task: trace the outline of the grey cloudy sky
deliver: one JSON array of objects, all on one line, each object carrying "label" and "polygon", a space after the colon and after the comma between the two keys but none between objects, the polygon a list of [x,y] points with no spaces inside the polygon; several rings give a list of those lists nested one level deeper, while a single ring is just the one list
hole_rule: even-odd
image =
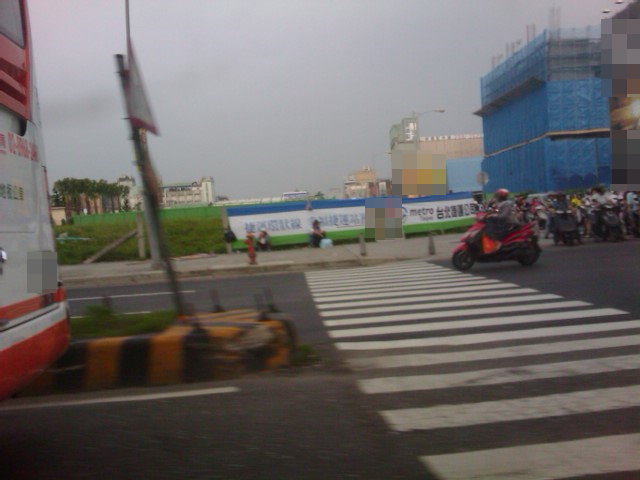
[{"label": "grey cloudy sky", "polygon": [[[479,78],[490,70],[492,56],[505,52],[505,43],[525,38],[527,24],[536,24],[538,34],[548,25],[551,6],[562,8],[562,27],[578,27],[600,23],[603,8],[620,9],[613,0],[291,0],[130,0],[132,37],[161,136],[150,140],[151,153],[157,170],[165,182],[189,181],[213,175],[217,193],[233,197],[272,196],[296,189],[326,192],[339,185],[345,175],[365,165],[373,165],[381,176],[389,176],[388,133],[390,126],[412,112],[445,107],[445,114],[426,114],[419,123],[422,136],[481,132],[481,121],[471,113],[480,107]],[[119,84],[115,72],[114,53],[125,53],[124,0],[33,0],[29,3],[50,183],[65,176],[114,179],[122,173],[135,174]]]}]

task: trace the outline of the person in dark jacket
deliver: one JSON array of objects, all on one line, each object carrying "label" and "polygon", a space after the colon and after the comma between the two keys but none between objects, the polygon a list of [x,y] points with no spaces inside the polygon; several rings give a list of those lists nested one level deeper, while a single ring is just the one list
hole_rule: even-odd
[{"label": "person in dark jacket", "polygon": [[310,244],[312,247],[319,248],[321,240],[325,238],[326,234],[324,230],[320,227],[320,223],[317,219],[312,222],[312,229],[310,235]]}]

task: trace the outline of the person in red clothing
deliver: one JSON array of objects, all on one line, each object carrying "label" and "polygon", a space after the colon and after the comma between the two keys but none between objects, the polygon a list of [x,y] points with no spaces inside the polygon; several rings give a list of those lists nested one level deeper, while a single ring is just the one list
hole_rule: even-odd
[{"label": "person in red clothing", "polygon": [[253,232],[248,231],[245,238],[244,242],[247,246],[247,251],[249,259],[249,264],[252,265],[256,264],[256,259],[255,238]]}]

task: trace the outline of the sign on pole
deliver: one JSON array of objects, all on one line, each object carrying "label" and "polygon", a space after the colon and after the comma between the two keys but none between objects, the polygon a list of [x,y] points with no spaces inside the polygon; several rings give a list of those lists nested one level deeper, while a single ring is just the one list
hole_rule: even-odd
[{"label": "sign on pole", "polygon": [[126,84],[125,95],[128,114],[131,124],[135,127],[144,129],[156,135],[159,135],[145,91],[140,70],[137,64],[131,40],[128,38],[128,76]]}]

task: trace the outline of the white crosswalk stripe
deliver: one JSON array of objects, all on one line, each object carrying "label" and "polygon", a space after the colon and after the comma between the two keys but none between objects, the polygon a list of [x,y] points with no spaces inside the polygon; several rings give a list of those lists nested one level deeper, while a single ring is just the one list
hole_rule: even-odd
[{"label": "white crosswalk stripe", "polygon": [[640,335],[626,335],[628,336],[599,338],[584,340],[579,340],[556,343],[527,345],[499,348],[458,352],[432,353],[420,354],[416,353],[408,355],[404,354],[388,356],[380,356],[369,358],[355,358],[348,361],[349,365],[355,370],[390,369],[404,367],[414,367],[461,362],[470,362],[485,360],[545,355],[549,354],[632,346],[640,346]]},{"label": "white crosswalk stripe", "polygon": [[[500,479],[519,480],[576,478],[596,473],[601,474],[633,472],[640,469],[640,434],[606,436],[574,441],[501,448],[498,449],[432,456],[424,456],[420,459],[439,476],[449,480],[488,479]],[[630,479],[639,478],[635,475],[626,477]],[[515,466],[514,458],[519,460]]]},{"label": "white crosswalk stripe", "polygon": [[464,279],[442,280],[428,280],[417,282],[412,279],[393,282],[391,285],[387,282],[381,282],[379,285],[368,281],[364,287],[362,283],[357,286],[336,288],[335,287],[315,288],[310,288],[314,297],[326,295],[335,295],[347,292],[368,292],[381,290],[386,291],[389,289],[407,289],[419,287],[421,288],[430,287],[434,287],[438,288],[467,285],[486,285],[499,283],[499,280],[492,280],[468,277]]},{"label": "white crosswalk stripe", "polygon": [[[634,425],[614,436],[603,416],[640,407],[640,321],[622,310],[592,304],[477,275],[465,274],[437,265],[414,261],[367,268],[343,269],[306,273],[307,282],[319,313],[337,349],[345,352],[347,364],[359,374],[358,388],[381,406],[377,409],[392,430],[424,436],[424,451],[415,452],[423,463],[442,480],[480,478],[530,479],[539,478],[553,479],[631,471],[640,478],[640,425]],[[486,435],[468,441],[465,430],[487,426],[494,437],[504,430],[504,436],[513,435],[514,422],[552,422],[563,425],[558,437],[546,444],[525,429],[514,440],[483,448]],[[442,446],[437,437],[447,430],[454,435],[451,446]],[[588,439],[580,430],[583,421],[593,421]],[[591,387],[584,387],[591,378],[601,379]],[[459,391],[469,391],[469,397],[460,396]]]},{"label": "white crosswalk stripe", "polygon": [[608,358],[585,359],[573,362],[550,363],[539,365],[530,365],[525,369],[515,369],[511,367],[498,369],[476,370],[459,373],[449,373],[437,375],[420,375],[367,379],[359,380],[360,389],[366,393],[387,393],[407,391],[412,391],[469,386],[499,384],[527,380],[581,375],[638,369],[638,355],[627,355],[618,357]]},{"label": "white crosswalk stripe", "polygon": [[[555,300],[561,298],[557,295],[551,294],[539,294],[533,295],[516,296],[505,298],[487,298],[483,299],[428,303],[422,303],[422,309],[440,309],[444,307],[460,307],[481,305],[502,304],[506,304],[524,302],[550,300]],[[323,317],[338,317],[346,315],[377,314],[381,309],[375,306],[370,308],[360,308],[337,310],[333,310],[326,312],[319,312]],[[411,305],[389,306],[384,309],[393,312],[416,310],[416,306],[412,304]],[[447,295],[433,300],[445,300]]]},{"label": "white crosswalk stripe", "polygon": [[[552,302],[523,305],[514,305],[494,307],[486,307],[474,309],[466,309],[404,314],[383,315],[371,318],[367,322],[365,318],[354,318],[327,320],[323,323],[327,326],[343,326],[363,324],[371,324],[399,322],[415,320],[425,320],[435,318],[441,319],[454,317],[456,318],[498,313],[510,313],[514,312],[556,309],[575,307],[582,307],[590,304],[580,301]],[[603,309],[594,309],[587,311],[578,311],[573,313],[574,316],[566,317],[567,313],[560,313],[561,316],[551,317],[549,313],[547,318],[560,320],[558,319],[576,318],[613,315],[617,313],[625,313],[619,310],[610,308]],[[532,321],[538,320],[542,317],[532,317]]]},{"label": "white crosswalk stripe", "polygon": [[[450,293],[439,295],[434,295],[435,292],[429,292],[429,295],[417,296],[407,296],[406,294],[400,298],[389,298],[391,295],[385,295],[385,299],[355,301],[343,300],[332,303],[324,303],[318,306],[318,310],[326,310],[335,309],[346,306],[355,307],[369,305],[376,306],[402,304],[409,302],[419,302],[441,300],[449,300],[480,297],[485,297],[491,295],[509,295],[531,293],[535,293],[537,290],[526,288],[515,288],[507,289],[503,288],[498,292],[491,292],[487,293],[487,289],[485,287],[482,291],[474,292],[465,291],[461,293]],[[323,302],[328,302],[325,298]]]},{"label": "white crosswalk stripe", "polygon": [[[435,332],[435,331],[465,328],[484,327],[507,324],[512,325],[535,322],[546,322],[578,318],[582,319],[599,316],[608,316],[620,312],[614,309],[593,309],[595,310],[583,311],[556,312],[541,314],[498,317],[467,320],[455,320],[447,322],[439,322],[403,325],[397,325],[385,327],[373,327],[353,329],[334,330],[329,333],[335,338],[367,336],[396,333]],[[586,302],[574,301],[568,301],[542,305],[547,308],[556,308],[582,306]]]},{"label": "white crosswalk stripe", "polygon": [[331,302],[369,299],[373,298],[376,299],[380,297],[379,293],[385,293],[385,298],[408,297],[415,296],[426,293],[446,293],[457,292],[488,291],[498,289],[517,287],[517,285],[510,283],[501,283],[497,280],[493,281],[483,281],[478,282],[472,281],[446,283],[438,285],[434,288],[430,288],[422,286],[416,287],[411,286],[391,288],[388,287],[363,289],[370,293],[317,294],[313,296],[316,301]]},{"label": "white crosswalk stripe", "polygon": [[432,283],[442,283],[460,279],[469,279],[473,276],[466,274],[443,272],[437,273],[421,273],[413,274],[388,276],[372,278],[368,278],[346,279],[347,280],[336,279],[330,283],[330,287],[326,287],[326,280],[321,280],[314,282],[309,282],[309,286],[313,292],[320,291],[325,291],[329,288],[334,290],[341,288],[361,285],[363,279],[367,279],[366,280],[368,285],[387,285],[397,279],[407,281],[419,281],[423,280]]}]

